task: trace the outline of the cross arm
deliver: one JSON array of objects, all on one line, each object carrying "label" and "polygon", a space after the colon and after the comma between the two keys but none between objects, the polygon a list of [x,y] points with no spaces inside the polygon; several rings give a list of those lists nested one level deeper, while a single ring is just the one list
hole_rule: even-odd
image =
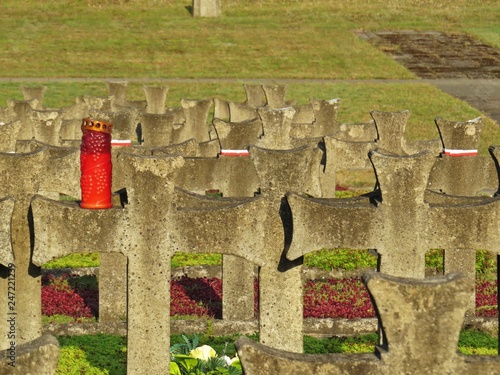
[{"label": "cross arm", "polygon": [[293,260],[307,253],[324,248],[344,248],[363,249],[373,247],[371,240],[371,231],[375,225],[376,208],[367,197],[361,197],[350,199],[326,199],[308,198],[295,193],[288,193],[286,197],[293,217],[293,238],[287,254],[288,259]]},{"label": "cross arm", "polygon": [[326,169],[332,173],[338,170],[345,169],[359,168],[370,169],[373,167],[368,156],[369,152],[375,148],[375,141],[362,141],[347,139],[339,139],[345,134],[341,133],[336,133],[330,136],[325,136],[324,139],[326,150]]},{"label": "cross arm", "polygon": [[381,362],[374,353],[367,353],[354,355],[350,354],[302,354],[283,351],[268,347],[245,337],[238,339],[235,343],[238,350],[238,355],[241,360],[245,374],[248,375],[255,375],[264,373],[273,374],[286,374],[291,375],[314,374],[358,374],[373,375],[381,373]]},{"label": "cross arm", "polygon": [[258,190],[259,185],[255,167],[251,159],[247,157],[226,157],[212,158],[190,157],[184,159],[184,164],[180,169],[175,180],[176,185],[188,190],[195,191],[201,191],[207,189],[219,189],[224,196],[251,196],[254,192]]},{"label": "cross arm", "polygon": [[[183,207],[178,207],[173,213],[174,243],[175,251],[219,253],[239,256],[260,266],[265,265],[265,256],[260,251],[264,248],[265,226],[267,207],[266,200],[262,197],[236,199],[234,198],[215,200],[209,198],[192,196],[185,199]],[[195,199],[199,203],[193,203]]]},{"label": "cross arm", "polygon": [[498,252],[498,243],[500,239],[500,235],[498,223],[500,210],[500,197],[494,198],[486,198],[482,200],[473,200],[465,201],[458,196],[458,204],[431,204],[429,210],[429,243],[432,248],[480,249],[486,249],[494,252]]},{"label": "cross arm", "polygon": [[40,188],[42,190],[64,193],[76,198],[79,198],[81,194],[80,185],[80,179],[81,175],[80,168],[80,152],[78,148],[57,147],[46,145],[49,155],[47,165],[47,171],[43,175]]},{"label": "cross arm", "polygon": [[81,209],[76,202],[61,202],[48,199],[38,195],[31,200],[31,210],[33,215],[34,235],[33,263],[40,266],[51,260],[71,253],[86,252],[121,252],[120,242],[122,241],[120,233],[125,225],[121,223],[125,213],[123,208],[114,208],[103,210],[89,210]]}]

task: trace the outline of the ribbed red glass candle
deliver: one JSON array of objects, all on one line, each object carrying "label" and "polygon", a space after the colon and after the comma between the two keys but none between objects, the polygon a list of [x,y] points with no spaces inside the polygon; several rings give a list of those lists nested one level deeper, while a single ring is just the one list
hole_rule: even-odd
[{"label": "ribbed red glass candle", "polygon": [[81,178],[80,182],[82,194],[82,200],[79,207],[90,209],[104,209],[112,207],[111,194],[112,173],[111,152],[111,136],[112,124],[102,121],[97,121],[86,118],[82,120],[81,130],[83,131],[82,138],[80,158]]}]

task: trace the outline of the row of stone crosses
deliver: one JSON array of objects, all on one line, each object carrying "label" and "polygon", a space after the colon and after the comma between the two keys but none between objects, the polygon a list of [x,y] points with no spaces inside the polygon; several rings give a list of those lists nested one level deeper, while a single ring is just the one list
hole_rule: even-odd
[{"label": "row of stone crosses", "polygon": [[[100,281],[100,320],[113,319],[124,311],[127,317],[127,374],[144,374],[145,363],[150,374],[166,374],[169,370],[170,313],[170,259],[176,252],[223,253],[223,319],[246,321],[253,318],[253,267],[259,266],[259,344],[242,339],[237,344],[246,374],[277,373],[411,373],[411,369],[425,369],[424,373],[456,373],[500,369],[495,358],[466,359],[455,352],[464,314],[474,309],[474,248],[495,251],[498,240],[498,148],[491,145],[488,156],[477,155],[482,119],[457,122],[436,118],[438,138],[411,142],[404,137],[410,112],[371,112],[373,121],[361,124],[339,124],[337,118],[340,100],[312,100],[301,107],[285,100],[286,86],[244,85],[248,100],[239,103],[217,98],[202,100],[182,99],[180,108],[166,108],[167,87],[144,87],[145,101],[129,101],[126,97],[127,82],[108,82],[109,97],[83,96],[68,108],[49,109],[43,106],[44,87],[23,87],[24,100],[8,100],[6,108],[0,108],[0,227],[0,255],[2,292],[0,296],[0,332],[3,339],[9,332],[7,296],[9,265],[16,267],[16,345],[54,345],[41,331],[41,265],[53,259],[77,252],[101,252]],[[302,255],[324,248],[377,249],[380,270],[365,277],[380,320],[381,339],[375,355],[340,356],[303,356]],[[113,147],[113,189],[116,193],[116,206],[106,210],[84,210],[76,202],[59,201],[60,193],[79,199],[81,120],[85,117],[113,122],[113,139],[132,141],[132,147]],[[374,191],[352,199],[335,199],[336,172],[348,169],[373,169]],[[445,249],[447,277],[425,280],[425,253],[432,248]],[[205,197],[205,191],[219,191],[223,197]],[[9,342],[2,339],[0,349],[9,349]],[[18,357],[18,368],[25,362]],[[208,120],[213,107],[213,121]]]}]

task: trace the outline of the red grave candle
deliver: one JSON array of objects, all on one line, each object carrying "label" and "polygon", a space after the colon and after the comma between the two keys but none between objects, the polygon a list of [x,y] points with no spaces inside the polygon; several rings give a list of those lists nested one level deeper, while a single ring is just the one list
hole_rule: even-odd
[{"label": "red grave candle", "polygon": [[83,131],[82,138],[80,158],[81,176],[80,184],[82,193],[82,200],[79,207],[90,209],[103,209],[112,207],[111,196],[112,169],[111,158],[111,136],[112,124],[102,121],[97,121],[86,118],[82,120],[81,130]]}]

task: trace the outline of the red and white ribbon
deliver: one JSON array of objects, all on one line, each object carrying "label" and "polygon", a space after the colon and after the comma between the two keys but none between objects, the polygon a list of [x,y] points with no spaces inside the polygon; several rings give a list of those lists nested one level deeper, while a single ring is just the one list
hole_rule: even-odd
[{"label": "red and white ribbon", "polygon": [[249,156],[249,151],[245,149],[246,150],[220,150],[220,155],[223,156]]},{"label": "red and white ribbon", "polygon": [[444,154],[452,157],[465,156],[475,156],[478,154],[478,150],[473,149],[469,150],[453,149],[448,149],[444,148],[443,151]]},{"label": "red and white ribbon", "polygon": [[111,146],[131,146],[132,144],[131,140],[111,140]]}]

